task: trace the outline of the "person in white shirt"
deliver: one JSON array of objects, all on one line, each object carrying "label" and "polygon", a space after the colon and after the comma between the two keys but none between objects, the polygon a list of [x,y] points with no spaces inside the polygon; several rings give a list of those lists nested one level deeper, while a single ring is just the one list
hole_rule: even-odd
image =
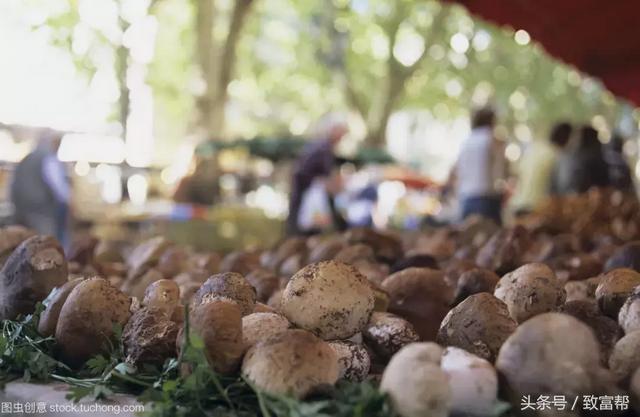
[{"label": "person in white shirt", "polygon": [[475,112],[472,118],[472,130],[468,137],[464,140],[457,160],[450,177],[449,185],[455,185],[461,212],[462,220],[472,215],[479,215],[493,220],[497,223],[501,224],[501,217],[503,194],[502,189],[504,185],[506,174],[506,161],[504,155],[504,146],[494,136],[495,113],[489,108],[484,108]]}]

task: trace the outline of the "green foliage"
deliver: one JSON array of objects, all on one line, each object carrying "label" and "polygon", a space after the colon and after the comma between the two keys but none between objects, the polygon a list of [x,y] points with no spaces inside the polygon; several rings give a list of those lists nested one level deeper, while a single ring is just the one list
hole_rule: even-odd
[{"label": "green foliage", "polygon": [[52,337],[44,338],[38,334],[37,329],[39,317],[44,308],[43,304],[38,304],[34,313],[18,320],[3,320],[1,327],[2,331],[0,335],[0,383],[4,384],[10,381],[21,378],[26,382],[31,380],[42,381],[48,381],[54,372],[64,372],[69,371],[68,367],[54,358],[53,351],[54,341]]}]

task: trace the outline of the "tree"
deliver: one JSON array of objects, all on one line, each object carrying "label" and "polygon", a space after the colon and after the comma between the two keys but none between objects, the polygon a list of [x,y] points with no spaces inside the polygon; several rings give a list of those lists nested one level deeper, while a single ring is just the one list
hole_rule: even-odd
[{"label": "tree", "polygon": [[[386,141],[386,130],[389,119],[405,92],[406,85],[423,63],[428,54],[427,44],[439,37],[443,31],[449,8],[434,2],[426,3],[404,0],[400,0],[392,3],[379,1],[369,2],[366,10],[354,9],[354,3],[350,2],[338,6],[340,14],[336,26],[350,27],[349,31],[351,47],[346,50],[346,63],[342,68],[341,74],[344,85],[346,97],[354,109],[361,115],[367,126],[367,140],[371,145],[382,146]],[[358,46],[372,29],[374,34],[372,41],[380,44],[369,49]],[[414,17],[431,15],[431,19]],[[373,61],[368,66],[362,64],[367,61]],[[369,72],[368,76],[362,76],[363,71]]]},{"label": "tree", "polygon": [[236,51],[247,17],[255,0],[235,0],[230,14],[227,33],[221,41],[214,36],[213,30],[221,19],[216,19],[218,11],[214,0],[196,0],[195,22],[198,62],[202,77],[206,85],[204,93],[197,101],[200,114],[200,127],[211,137],[224,135],[225,109],[228,98],[228,88],[233,76],[237,56]]}]

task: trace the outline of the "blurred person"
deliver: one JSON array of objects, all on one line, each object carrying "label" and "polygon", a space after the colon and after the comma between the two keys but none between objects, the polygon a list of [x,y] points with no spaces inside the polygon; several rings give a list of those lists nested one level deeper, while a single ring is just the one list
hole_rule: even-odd
[{"label": "blurred person", "polygon": [[51,130],[47,130],[41,137],[36,148],[16,165],[10,188],[10,197],[15,209],[15,221],[42,234],[55,236],[66,248],[69,242],[68,238],[71,192],[71,186],[63,163],[58,159],[57,154],[62,138],[62,133]]},{"label": "blurred person", "polygon": [[611,139],[611,140],[604,148],[604,157],[608,166],[610,185],[619,190],[626,192],[634,192],[634,182],[633,182],[631,170],[625,158],[623,150],[625,140],[618,134],[614,134]]},{"label": "blurred person", "polygon": [[[343,221],[337,213],[335,207],[333,197],[340,189],[339,181],[332,173],[336,160],[334,150],[337,145],[348,132],[348,124],[346,116],[340,113],[328,113],[319,120],[313,132],[313,141],[306,146],[294,165],[291,184],[289,203],[289,213],[287,221],[287,234],[307,234],[316,232],[316,227],[311,225],[313,216],[307,212],[315,207],[323,211],[330,218],[329,222],[341,229],[344,225]],[[315,204],[311,204],[310,200],[316,200]],[[305,198],[309,201],[305,205]]]},{"label": "blurred person", "polygon": [[182,203],[206,206],[212,205],[219,193],[218,186],[218,168],[215,159],[208,159],[197,157],[195,160],[195,167],[193,173],[182,178],[178,184],[173,196],[173,200],[178,203]]},{"label": "blurred person", "polygon": [[586,192],[590,187],[605,187],[610,185],[609,168],[604,158],[604,154],[602,145],[599,139],[597,130],[590,126],[583,126],[580,130],[578,141],[576,145],[563,155],[559,159],[554,173],[551,190],[553,194],[558,194],[562,195],[566,194]]},{"label": "blurred person", "polygon": [[448,182],[447,187],[455,186],[460,207],[462,220],[475,214],[491,219],[500,225],[502,218],[501,214],[502,208],[503,192],[502,188],[505,182],[507,164],[504,154],[504,147],[500,141],[496,140],[494,133],[495,113],[491,108],[482,108],[473,114],[471,124],[471,133],[463,142],[456,162],[454,166]]},{"label": "blurred person", "polygon": [[517,213],[526,213],[535,208],[543,199],[549,195],[554,168],[559,157],[564,151],[571,138],[572,126],[565,121],[557,124],[552,128],[548,142],[544,140],[535,141],[527,148],[519,165],[518,174],[518,182],[513,204]]}]

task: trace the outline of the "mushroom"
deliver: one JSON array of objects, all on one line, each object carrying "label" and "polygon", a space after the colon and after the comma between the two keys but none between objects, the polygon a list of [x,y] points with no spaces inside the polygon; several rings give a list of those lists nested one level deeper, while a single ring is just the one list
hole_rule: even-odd
[{"label": "mushroom", "polygon": [[38,323],[38,332],[45,337],[53,336],[55,334],[56,328],[61,310],[65,302],[72,291],[85,278],[79,277],[67,282],[60,287],[53,290],[47,298],[48,302],[45,309],[41,314]]},{"label": "mushroom", "polygon": [[183,247],[173,246],[166,249],[159,258],[155,268],[166,278],[173,278],[181,272],[187,269],[189,259],[189,255]]},{"label": "mushroom", "polygon": [[389,294],[391,301],[388,311],[404,318],[412,324],[422,340],[435,340],[440,322],[449,311],[449,307],[453,299],[453,290],[445,282],[443,272],[426,268],[409,268],[391,275],[384,280],[381,287]]},{"label": "mushroom", "polygon": [[345,246],[344,241],[340,238],[332,238],[330,237],[316,246],[311,248],[308,257],[308,263],[315,263],[330,260],[334,258]]},{"label": "mushroom", "polygon": [[[235,372],[239,366],[245,351],[242,330],[242,311],[240,305],[233,300],[226,298],[218,297],[207,302],[195,305],[190,314],[190,331],[202,339],[207,360],[211,367],[217,372],[224,374],[230,374]],[[182,349],[184,327],[180,332],[177,339],[180,349]]]},{"label": "mushroom", "polygon": [[[127,264],[129,271],[128,275],[130,279],[138,277],[142,275],[158,263],[158,261],[164,252],[172,244],[163,237],[156,237],[143,242],[134,248],[127,260]],[[142,289],[147,288],[145,284]]]},{"label": "mushroom", "polygon": [[290,328],[291,324],[285,317],[279,314],[267,312],[259,312],[250,314],[242,318],[242,330],[245,346],[247,349],[260,341],[264,340]]},{"label": "mushroom", "polygon": [[593,331],[601,346],[601,351],[602,361],[606,364],[610,353],[616,343],[622,335],[622,330],[616,321],[602,314],[594,300],[576,300],[565,303],[559,310],[559,311],[572,316],[578,319],[589,326]]},{"label": "mushroom", "polygon": [[0,271],[0,320],[11,320],[16,319],[18,315],[24,315],[32,313],[37,303],[45,299],[54,288],[62,286],[67,280],[67,264],[62,247],[53,237],[37,235],[24,240],[11,254]]},{"label": "mushroom", "polygon": [[454,296],[454,305],[458,304],[471,295],[483,292],[493,293],[494,290],[500,278],[491,270],[479,268],[475,268],[464,272],[458,278]]},{"label": "mushroom", "polygon": [[640,331],[633,331],[620,339],[615,345],[609,358],[609,368],[618,382],[627,385],[633,372],[640,367],[640,339]]},{"label": "mushroom", "polygon": [[628,268],[636,271],[640,271],[640,241],[634,241],[626,244],[614,251],[606,261],[604,268],[605,273],[615,269],[624,268]]},{"label": "mushroom", "polygon": [[566,302],[577,300],[586,299],[590,299],[595,300],[595,292],[599,283],[602,281],[603,275],[598,276],[579,281],[570,281],[566,283],[564,287],[567,294]]},{"label": "mushroom", "polygon": [[35,235],[35,232],[20,225],[11,225],[0,228],[0,268],[2,267],[7,259],[16,248],[25,240]]},{"label": "mushroom", "polygon": [[332,341],[328,343],[333,349],[337,355],[339,368],[339,379],[344,379],[349,381],[360,382],[364,380],[369,373],[371,366],[371,359],[367,350],[363,345],[348,341]]},{"label": "mushroom", "polygon": [[599,366],[600,355],[598,342],[590,328],[579,320],[566,314],[552,312],[538,315],[521,324],[505,342],[501,348],[496,361],[496,368],[503,377],[515,400],[520,401],[523,395],[546,395],[550,393],[572,397],[596,393],[600,387],[605,370]]},{"label": "mushroom", "polygon": [[228,272],[234,272],[243,275],[243,276],[248,274],[254,270],[260,268],[260,257],[257,253],[241,251],[235,251],[237,252],[232,252],[225,256],[221,262],[219,269],[221,273]]},{"label": "mushroom", "polygon": [[596,299],[601,310],[610,317],[617,319],[619,311],[636,286],[640,285],[640,273],[630,269],[621,268],[612,270],[604,274],[603,278],[595,292]]},{"label": "mushroom", "polygon": [[242,365],[242,375],[259,389],[271,395],[288,395],[298,398],[303,398],[326,385],[334,385],[339,375],[338,359],[336,354],[329,344],[307,331],[299,329],[291,329],[280,333],[251,347],[245,356]]},{"label": "mushroom", "polygon": [[153,283],[163,279],[163,275],[152,267],[140,275],[129,276],[124,282],[121,287],[122,291],[130,295],[138,298],[142,298],[146,289]]},{"label": "mushroom", "polygon": [[376,259],[384,261],[393,262],[402,256],[402,246],[399,240],[387,233],[385,233],[369,228],[351,228],[345,234],[345,240],[351,244],[362,243],[371,247],[375,254]]},{"label": "mushroom", "polygon": [[333,261],[325,261],[319,263],[308,265],[293,276],[287,285],[282,295],[281,303],[281,309],[284,315],[295,325],[313,332],[325,340],[338,339],[345,339],[362,330],[368,321],[374,306],[374,296],[372,288],[366,279],[353,266]]},{"label": "mushroom", "polygon": [[183,306],[180,299],[180,289],[174,281],[164,279],[156,281],[149,285],[145,291],[142,303],[145,307],[160,311],[172,320],[181,323],[184,319],[184,315]]},{"label": "mushroom", "polygon": [[506,304],[510,314],[517,322],[521,323],[536,315],[555,310],[565,302],[566,294],[563,285],[556,278],[552,270],[546,264],[532,263],[523,266],[502,277],[495,288],[494,295]]},{"label": "mushroom", "polygon": [[480,248],[476,257],[476,264],[481,267],[492,270],[500,275],[507,273],[515,269],[522,264],[527,250],[529,246],[529,236],[527,230],[521,226],[517,226],[511,229],[504,229],[497,232]]},{"label": "mushroom", "polygon": [[517,324],[509,314],[506,304],[494,296],[488,293],[480,293],[468,297],[461,303],[449,311],[441,323],[437,339],[438,343],[447,346],[452,346],[464,349],[482,358],[493,362],[506,339],[516,330]]},{"label": "mushroom", "polygon": [[97,354],[105,352],[115,335],[113,330],[116,325],[124,327],[131,315],[130,309],[132,302],[130,298],[120,291],[112,286],[104,279],[96,277],[84,280],[76,285],[67,298],[60,312],[55,333],[55,337],[62,360],[71,366],[80,367],[84,362]]},{"label": "mushroom", "polygon": [[365,244],[360,243],[344,247],[334,256],[333,260],[336,261],[351,264],[355,264],[362,261],[375,262],[376,260],[374,250],[369,246]]},{"label": "mushroom", "polygon": [[498,377],[496,371],[489,362],[462,349],[455,347],[449,347],[444,350],[441,360],[441,369],[449,376],[449,385],[451,389],[451,413],[469,416],[491,416],[497,403],[498,387]]},{"label": "mushroom", "polygon": [[256,291],[256,300],[262,302],[267,302],[273,293],[279,289],[279,277],[274,273],[262,268],[253,271],[245,277],[246,281],[254,287]]},{"label": "mushroom", "polygon": [[394,273],[405,269],[414,267],[418,268],[422,268],[439,269],[437,261],[433,256],[425,254],[418,254],[403,258],[394,263],[391,268],[391,272]]},{"label": "mushroom", "polygon": [[394,410],[403,417],[448,417],[451,410],[452,400],[452,393],[449,383],[449,375],[439,367],[443,349],[433,343],[413,343],[404,347],[392,357],[382,376],[380,391],[388,395]]},{"label": "mushroom", "polygon": [[179,330],[179,325],[172,321],[165,311],[152,307],[147,307],[137,310],[127,323],[123,331],[122,339],[127,362],[135,366],[143,364],[151,364],[162,366],[166,359],[175,357],[176,353],[176,340]]},{"label": "mushroom", "polygon": [[637,330],[640,330],[640,287],[636,287],[632,295],[628,297],[621,309],[618,316],[618,321],[620,325],[624,330],[625,333],[630,333]]},{"label": "mushroom", "polygon": [[407,321],[397,316],[390,313],[378,312],[374,312],[369,322],[364,329],[362,334],[368,346],[372,348],[376,354],[386,359],[390,358],[404,346],[419,340],[419,336],[411,324]]},{"label": "mushroom", "polygon": [[200,288],[193,297],[192,304],[196,305],[208,302],[212,299],[219,297],[225,297],[237,302],[241,309],[243,316],[252,313],[255,306],[256,298],[256,290],[239,273],[229,272],[212,275]]}]

